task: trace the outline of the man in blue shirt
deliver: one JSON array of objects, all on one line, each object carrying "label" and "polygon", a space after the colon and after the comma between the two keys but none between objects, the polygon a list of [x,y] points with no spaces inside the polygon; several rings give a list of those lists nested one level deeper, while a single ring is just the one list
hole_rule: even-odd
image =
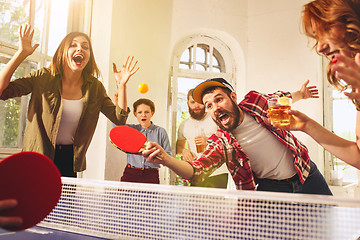
[{"label": "man in blue shirt", "polygon": [[[134,102],[133,107],[134,114],[140,124],[125,124],[131,127],[136,129],[145,135],[148,141],[156,142],[163,147],[166,152],[170,155],[172,155],[169,139],[165,129],[152,123],[151,119],[155,112],[155,106],[153,102],[149,99],[141,98]],[[129,182],[148,183],[154,183],[159,184],[159,172],[160,164],[146,162],[145,158],[141,155],[135,154],[127,154],[127,164],[122,177],[121,176],[121,181]]]}]

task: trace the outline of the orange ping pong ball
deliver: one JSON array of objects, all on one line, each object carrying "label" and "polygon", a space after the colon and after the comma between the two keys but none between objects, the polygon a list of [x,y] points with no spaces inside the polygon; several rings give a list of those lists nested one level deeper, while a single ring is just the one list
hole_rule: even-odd
[{"label": "orange ping pong ball", "polygon": [[146,93],[149,89],[148,85],[145,83],[140,83],[138,87],[138,91],[141,93]]}]

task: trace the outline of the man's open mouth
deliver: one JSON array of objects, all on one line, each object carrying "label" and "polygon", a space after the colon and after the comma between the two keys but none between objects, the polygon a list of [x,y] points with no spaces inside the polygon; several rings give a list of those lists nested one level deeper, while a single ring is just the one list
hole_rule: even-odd
[{"label": "man's open mouth", "polygon": [[230,118],[231,117],[227,114],[225,113],[221,113],[223,114],[220,114],[218,118],[219,118],[220,122],[224,124],[228,123],[228,122]]}]

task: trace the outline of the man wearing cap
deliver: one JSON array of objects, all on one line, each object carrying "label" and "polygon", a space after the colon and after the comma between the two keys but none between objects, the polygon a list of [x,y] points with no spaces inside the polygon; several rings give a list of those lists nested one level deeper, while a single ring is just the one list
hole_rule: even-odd
[{"label": "man wearing cap", "polygon": [[[179,126],[178,131],[176,145],[176,154],[181,155],[184,161],[189,161],[193,160],[197,158],[202,154],[205,149],[206,144],[207,140],[212,134],[216,132],[217,128],[216,123],[212,119],[210,115],[205,110],[205,106],[201,103],[195,102],[192,96],[194,89],[189,89],[187,96],[187,101],[188,109],[190,116],[182,121]],[[221,167],[216,170],[208,177],[202,182],[192,186],[208,187],[227,188],[228,182],[228,172],[227,168],[224,163]],[[204,146],[198,149],[197,145]]]},{"label": "man wearing cap", "polygon": [[[291,97],[293,102],[311,97],[319,97],[313,86],[307,87],[308,81],[304,83],[299,91],[292,93],[279,91],[273,94],[262,94],[251,90],[237,106],[237,96],[233,88],[224,78],[208,79],[194,88],[193,97],[196,102],[203,103],[206,109],[218,126],[218,130],[208,139],[206,151],[198,158],[192,161],[184,161],[178,160],[165,153],[163,149],[155,143],[149,143],[143,153],[147,161],[160,163],[168,167],[180,176],[195,183],[203,181],[204,177],[209,175],[216,169],[225,163],[238,189],[243,190],[256,190],[282,192],[289,192],[332,195],[330,190],[324,178],[314,163],[310,160],[307,149],[291,132],[272,126],[268,118],[268,108],[267,99],[272,95]],[[160,151],[163,155],[162,160],[154,158]]]}]

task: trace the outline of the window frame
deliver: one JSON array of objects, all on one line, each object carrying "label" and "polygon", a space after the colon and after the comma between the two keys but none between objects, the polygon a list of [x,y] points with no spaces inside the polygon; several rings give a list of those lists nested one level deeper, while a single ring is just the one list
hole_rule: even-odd
[{"label": "window frame", "polygon": [[[334,99],[331,93],[336,89],[327,81],[327,73],[328,59],[322,56],[321,60],[322,64],[323,78],[323,123],[324,127],[330,131],[333,131],[333,109],[334,111],[333,103]],[[331,184],[331,172],[333,168],[334,156],[330,153],[324,149],[324,175],[326,180]],[[358,182],[354,184],[360,185],[360,170],[357,171],[358,178]],[[346,163],[340,160],[340,165],[345,167],[346,166],[351,166]],[[354,132],[356,127],[354,126]]]},{"label": "window frame", "polygon": [[[195,34],[183,38],[179,43],[175,45],[172,60],[170,75],[168,95],[169,96],[168,105],[169,120],[167,127],[173,152],[176,152],[176,140],[177,130],[176,125],[178,101],[178,78],[187,78],[203,80],[211,78],[223,78],[230,82],[236,90],[236,62],[234,61],[234,57],[228,45],[223,40],[218,37],[207,34]],[[222,57],[225,67],[223,72],[212,72],[211,59],[210,62],[210,71],[202,71],[196,70],[196,51],[194,51],[195,56],[193,56],[194,61],[192,62],[193,66],[192,69],[183,69],[179,68],[182,54],[190,47],[194,49],[201,44],[209,45],[210,49],[210,56],[213,56],[212,49],[216,49]]]}]

